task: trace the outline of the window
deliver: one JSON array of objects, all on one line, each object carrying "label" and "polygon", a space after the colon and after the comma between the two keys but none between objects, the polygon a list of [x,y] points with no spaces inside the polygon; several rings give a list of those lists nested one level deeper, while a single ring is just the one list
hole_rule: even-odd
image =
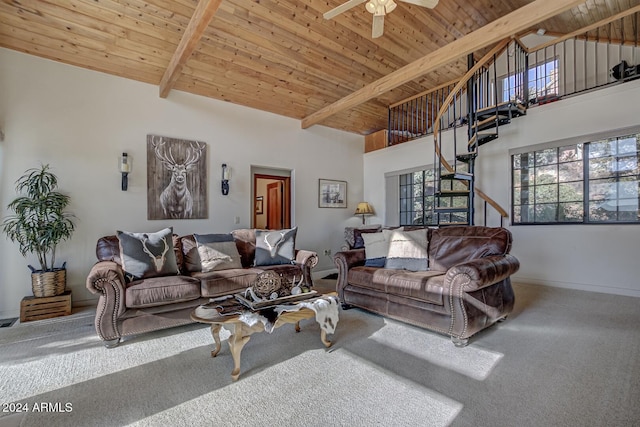
[{"label": "window", "polygon": [[400,187],[400,225],[429,225],[433,223],[435,217],[434,213],[435,199],[435,180],[433,168],[428,170],[418,171],[400,175],[399,179]]},{"label": "window", "polygon": [[[432,168],[400,175],[399,179],[400,189],[399,197],[400,207],[400,225],[435,225],[439,222],[436,215],[440,215],[440,223],[467,223],[467,213],[435,213],[437,184],[435,177],[435,170]],[[439,202],[442,207],[465,207],[468,200],[466,196],[441,196]],[[461,181],[443,181],[441,191],[451,190],[462,191],[468,189]],[[457,164],[457,171],[468,171],[468,164]]]},{"label": "window", "polygon": [[[529,68],[527,77],[528,79],[528,96],[530,101],[536,101],[548,96],[558,94],[558,60],[554,59],[538,65]],[[513,101],[517,99],[524,100],[524,96],[523,89],[524,85],[523,78],[523,73],[514,73],[502,79],[502,85],[503,89],[502,96],[502,102]]]},{"label": "window", "polygon": [[609,138],[597,141],[569,145],[512,155],[512,216],[514,224],[593,223],[639,223],[640,171],[640,133],[619,137]]}]

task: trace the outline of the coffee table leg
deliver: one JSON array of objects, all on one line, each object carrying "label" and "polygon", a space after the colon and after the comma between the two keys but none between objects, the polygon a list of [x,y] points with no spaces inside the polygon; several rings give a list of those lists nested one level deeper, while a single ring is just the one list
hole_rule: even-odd
[{"label": "coffee table leg", "polygon": [[327,335],[325,331],[326,330],[321,329],[321,340],[325,347],[330,347],[332,344],[332,342],[327,339]]},{"label": "coffee table leg", "polygon": [[[327,339],[327,335],[325,331],[322,328],[321,331],[321,340],[323,344],[327,347],[330,347],[332,344],[332,342]],[[300,327],[300,321],[297,321],[295,324],[295,328],[296,332],[300,332],[301,328]]]},{"label": "coffee table leg", "polygon": [[211,353],[211,357],[216,357],[216,356],[219,352],[221,348],[221,343],[219,335],[219,330],[220,332],[221,326],[218,324],[211,324],[211,331],[216,347]]},{"label": "coffee table leg", "polygon": [[243,348],[247,343],[250,339],[250,335],[244,336],[243,327],[241,323],[236,323],[238,324],[234,324],[234,333],[229,338],[229,344],[233,359],[234,363],[234,368],[231,375],[233,381],[237,381],[240,374],[240,370],[241,352]]}]

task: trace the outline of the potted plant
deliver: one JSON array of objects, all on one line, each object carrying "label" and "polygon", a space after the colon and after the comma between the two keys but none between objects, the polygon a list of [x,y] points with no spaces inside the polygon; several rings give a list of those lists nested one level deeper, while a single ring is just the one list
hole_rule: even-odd
[{"label": "potted plant", "polygon": [[41,269],[37,269],[30,265],[33,291],[35,297],[44,297],[60,295],[65,292],[66,284],[66,262],[59,268],[55,268],[55,258],[57,245],[62,241],[70,238],[74,230],[73,215],[64,211],[70,202],[70,197],[56,191],[58,185],[57,178],[49,169],[49,164],[36,168],[29,169],[16,182],[16,192],[21,195],[7,206],[14,213],[5,218],[2,223],[2,230],[12,242],[18,242],[20,253],[25,257],[31,253],[36,254]]}]

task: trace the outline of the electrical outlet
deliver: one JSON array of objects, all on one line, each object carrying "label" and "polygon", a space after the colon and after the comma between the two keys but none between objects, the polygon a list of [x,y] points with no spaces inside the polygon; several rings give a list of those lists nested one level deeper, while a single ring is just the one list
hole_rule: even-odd
[{"label": "electrical outlet", "polygon": [[324,251],[324,255],[327,256],[331,256],[331,250],[329,249],[325,249]]},{"label": "electrical outlet", "polygon": [[234,218],[234,222],[235,224],[239,224],[240,222],[240,218],[239,216],[235,216]]}]

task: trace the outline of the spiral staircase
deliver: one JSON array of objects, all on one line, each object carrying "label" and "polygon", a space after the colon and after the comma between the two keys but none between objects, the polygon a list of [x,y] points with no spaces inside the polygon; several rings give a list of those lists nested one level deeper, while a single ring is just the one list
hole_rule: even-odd
[{"label": "spiral staircase", "polygon": [[[514,119],[526,114],[526,91],[527,83],[523,72],[522,92],[509,101],[499,102],[496,68],[491,66],[501,54],[511,47],[515,54],[518,44],[508,39],[497,45],[481,59],[476,62],[471,54],[468,60],[469,70],[451,91],[443,103],[433,121],[436,179],[437,184],[435,192],[435,224],[439,226],[460,225],[474,225],[474,205],[476,196],[484,200],[485,206],[490,205],[500,214],[501,220],[508,217],[507,212],[475,185],[474,173],[477,160],[481,152],[480,147],[489,142],[498,139],[500,127],[507,125]],[[452,112],[454,119],[459,117],[460,123],[467,126],[466,149],[462,150],[465,144],[459,143],[455,126],[453,126],[453,164],[449,163],[443,151],[443,133],[446,119],[450,117]],[[520,68],[527,70],[526,57]],[[466,106],[466,112],[463,116],[458,110]],[[514,74],[518,72],[514,67]]]}]

